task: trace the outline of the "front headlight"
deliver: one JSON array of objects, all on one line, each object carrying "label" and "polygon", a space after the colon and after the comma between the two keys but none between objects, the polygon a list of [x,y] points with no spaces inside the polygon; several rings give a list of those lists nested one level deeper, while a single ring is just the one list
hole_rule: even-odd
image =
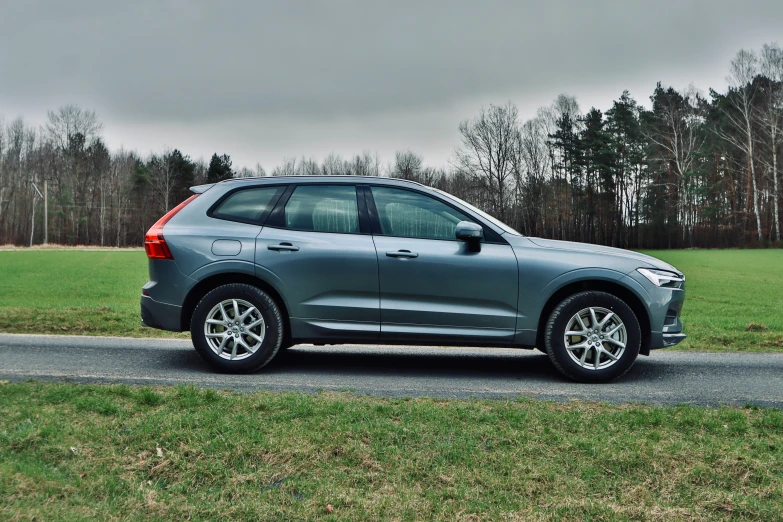
[{"label": "front headlight", "polygon": [[660,287],[681,288],[685,278],[677,273],[665,270],[644,268],[639,268],[636,270],[655,285]]}]

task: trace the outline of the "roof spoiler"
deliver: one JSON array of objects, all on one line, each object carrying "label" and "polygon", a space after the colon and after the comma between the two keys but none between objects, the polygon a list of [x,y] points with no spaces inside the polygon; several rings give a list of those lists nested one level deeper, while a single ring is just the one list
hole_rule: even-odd
[{"label": "roof spoiler", "polygon": [[210,184],[206,184],[190,187],[190,191],[195,194],[201,194],[205,192],[214,186],[214,183]]}]

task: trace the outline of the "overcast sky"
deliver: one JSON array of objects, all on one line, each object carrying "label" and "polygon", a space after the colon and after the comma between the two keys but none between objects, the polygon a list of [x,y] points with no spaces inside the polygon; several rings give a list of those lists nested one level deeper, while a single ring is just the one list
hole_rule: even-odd
[{"label": "overcast sky", "polygon": [[145,153],[173,146],[194,157],[208,159],[213,152],[230,154],[236,167],[262,164],[268,171],[285,158],[304,154],[321,159],[331,151],[348,156],[368,149],[389,162],[398,148],[420,151],[428,165],[444,165],[453,155],[460,120],[474,116],[482,105],[514,101],[525,120],[561,93],[575,95],[583,111],[593,105],[605,111],[625,88],[640,102],[647,103],[656,81],[679,88],[724,89],[728,63],[740,48],[759,48],[765,42],[783,42],[783,0],[708,1],[507,1],[325,1],[321,2],[275,1],[71,1],[0,0],[0,116],[43,124],[48,110],[70,102],[96,111],[104,125],[103,136],[111,148],[123,147]]}]

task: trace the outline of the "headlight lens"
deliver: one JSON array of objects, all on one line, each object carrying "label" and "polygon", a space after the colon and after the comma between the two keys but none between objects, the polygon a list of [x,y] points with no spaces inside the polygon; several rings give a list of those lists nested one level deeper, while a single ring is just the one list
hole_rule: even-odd
[{"label": "headlight lens", "polygon": [[636,270],[655,285],[660,287],[681,288],[685,279],[684,277],[677,273],[665,270],[643,268],[639,268]]}]

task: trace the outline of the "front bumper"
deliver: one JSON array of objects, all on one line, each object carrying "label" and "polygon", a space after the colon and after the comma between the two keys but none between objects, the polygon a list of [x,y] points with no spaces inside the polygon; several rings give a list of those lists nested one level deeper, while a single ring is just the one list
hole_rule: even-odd
[{"label": "front bumper", "polygon": [[678,344],[684,340],[687,336],[681,331],[682,327],[680,323],[680,330],[675,332],[651,332],[651,338],[650,349],[657,349],[670,347]]},{"label": "front bumper", "polygon": [[683,327],[679,316],[683,302],[681,301],[675,303],[669,308],[669,312],[666,316],[664,322],[663,330],[661,333],[661,348],[673,346],[679,343],[686,338],[686,335],[682,333]]},{"label": "front bumper", "polygon": [[685,298],[685,287],[684,282],[679,288],[671,287],[659,287],[654,285],[636,270],[627,274],[628,278],[634,281],[638,286],[640,296],[645,302],[647,308],[650,327],[649,347],[643,347],[642,354],[649,355],[647,348],[651,350],[670,347],[678,344],[686,338],[680,316]]},{"label": "front bumper", "polygon": [[662,348],[667,347],[673,346],[680,343],[682,341],[687,337],[685,334],[679,333],[674,334],[662,334],[663,340],[663,344]]},{"label": "front bumper", "polygon": [[182,331],[181,326],[181,319],[182,307],[159,302],[148,296],[142,295],[140,304],[141,310],[141,322],[143,326],[177,332]]},{"label": "front bumper", "polygon": [[684,289],[658,289],[659,305],[656,309],[655,320],[653,324],[658,327],[651,330],[651,338],[650,349],[667,348],[678,344],[684,340],[686,336],[683,332],[683,325],[681,321],[680,316],[685,297],[685,293]]}]

